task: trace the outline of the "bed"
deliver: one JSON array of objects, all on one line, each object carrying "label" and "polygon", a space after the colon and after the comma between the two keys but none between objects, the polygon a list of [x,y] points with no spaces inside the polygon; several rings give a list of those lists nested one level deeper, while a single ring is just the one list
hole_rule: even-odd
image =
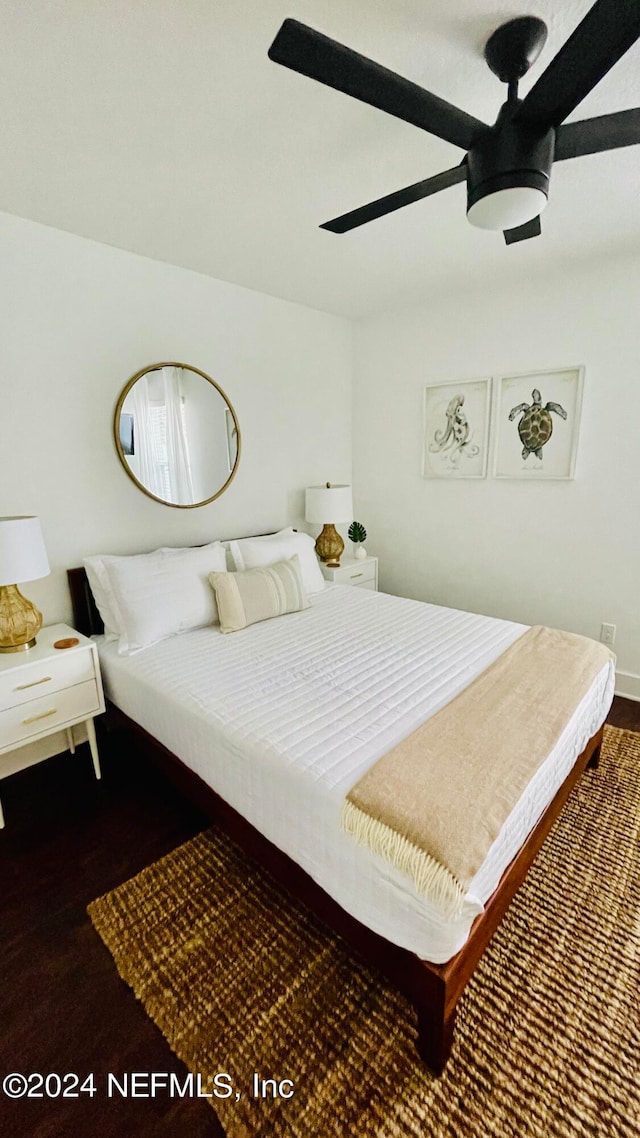
[{"label": "bed", "polygon": [[467,891],[460,911],[446,917],[420,893],[405,873],[350,837],[341,826],[341,808],[350,785],[397,742],[449,704],[524,634],[526,626],[336,584],[312,595],[309,609],[261,622],[229,637],[212,627],[200,627],[160,641],[130,655],[120,655],[117,644],[105,638],[84,570],[69,570],[76,628],[96,637],[107,698],[121,720],[185,792],[205,807],[213,819],[326,922],[381,970],[409,997],[418,1012],[418,1053],[437,1074],[443,1070],[452,1044],[456,1004],[484,949],[585,765],[597,766],[603,722],[613,697],[613,665],[603,666],[574,712],[561,736],[509,816]]}]

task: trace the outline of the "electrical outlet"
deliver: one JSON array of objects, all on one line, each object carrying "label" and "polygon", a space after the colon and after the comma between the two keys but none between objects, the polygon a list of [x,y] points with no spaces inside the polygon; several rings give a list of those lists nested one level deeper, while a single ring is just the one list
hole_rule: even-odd
[{"label": "electrical outlet", "polygon": [[616,629],[616,624],[602,623],[601,627],[600,638],[601,642],[612,647],[615,641]]}]

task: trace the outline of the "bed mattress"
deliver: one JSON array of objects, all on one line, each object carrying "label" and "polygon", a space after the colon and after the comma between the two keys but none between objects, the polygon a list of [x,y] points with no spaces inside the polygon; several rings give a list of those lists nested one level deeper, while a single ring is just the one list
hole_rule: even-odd
[{"label": "bed mattress", "polygon": [[614,695],[614,665],[603,667],[552,751],[509,816],[467,892],[461,914],[447,920],[414,887],[410,878],[346,834],[339,825],[345,794],[371,764],[451,700],[525,631],[526,626],[380,593],[332,585],[312,598],[311,608],[225,635],[211,626],[166,640],[130,656],[118,656],[116,644],[97,638],[107,698],[176,755],[265,836],[298,863],[345,909],[369,928],[424,959],[443,964],[464,945],[472,923],[588,741],[603,722]]}]

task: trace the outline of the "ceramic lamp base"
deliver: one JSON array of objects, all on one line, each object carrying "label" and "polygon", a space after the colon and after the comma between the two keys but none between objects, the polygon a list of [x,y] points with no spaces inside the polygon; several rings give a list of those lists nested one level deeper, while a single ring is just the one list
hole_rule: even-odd
[{"label": "ceramic lamp base", "polygon": [[42,626],[42,614],[29,600],[22,595],[16,585],[0,586],[0,653],[26,651],[36,644],[36,636]]},{"label": "ceramic lamp base", "polygon": [[320,560],[327,564],[328,567],[337,568],[340,566],[340,557],[344,550],[344,542],[332,523],[325,523],[323,529],[316,539],[315,549]]}]

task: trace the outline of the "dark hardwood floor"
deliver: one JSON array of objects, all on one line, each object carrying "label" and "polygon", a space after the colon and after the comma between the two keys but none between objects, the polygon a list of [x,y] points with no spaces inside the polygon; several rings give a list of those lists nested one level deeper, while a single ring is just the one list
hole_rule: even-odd
[{"label": "dark hardwood floor", "polygon": [[[86,744],[75,754],[56,757],[0,783],[7,825],[0,833],[0,1020],[2,1027],[0,1080],[9,1072],[95,1075],[97,1091],[94,1097],[10,1100],[0,1091],[0,1134],[20,1138],[73,1138],[95,1134],[103,1138],[183,1138],[217,1138],[224,1134],[209,1104],[199,1099],[171,1099],[162,1092],[154,1098],[106,1098],[105,1085],[108,1072],[174,1072],[183,1076],[186,1071],[126,985],[119,979],[112,961],[86,915],[87,904],[205,827],[208,819],[183,800],[122,733],[116,732],[100,737],[104,780],[96,784]],[[640,703],[615,698],[608,722],[632,730],[640,730]]]},{"label": "dark hardwood floor", "polygon": [[633,731],[640,731],[640,701],[631,700],[618,697],[614,697],[613,705],[607,718],[607,722],[613,726]]},{"label": "dark hardwood floor", "polygon": [[181,798],[132,746],[120,732],[100,739],[103,779],[96,784],[86,743],[72,756],[60,755],[0,783],[7,828],[0,832],[0,1020],[2,1027],[0,1082],[9,1072],[75,1073],[82,1079],[93,1071],[98,1092],[94,1097],[8,1100],[0,1088],[0,1135],[15,1138],[72,1138],[96,1134],[103,1138],[217,1138],[224,1133],[208,1103],[200,1099],[171,1099],[162,1091],[154,1098],[107,1098],[105,1088],[107,1072],[175,1072],[183,1076],[187,1072],[116,971],[112,960],[86,915],[86,905],[204,828],[208,820]]}]

